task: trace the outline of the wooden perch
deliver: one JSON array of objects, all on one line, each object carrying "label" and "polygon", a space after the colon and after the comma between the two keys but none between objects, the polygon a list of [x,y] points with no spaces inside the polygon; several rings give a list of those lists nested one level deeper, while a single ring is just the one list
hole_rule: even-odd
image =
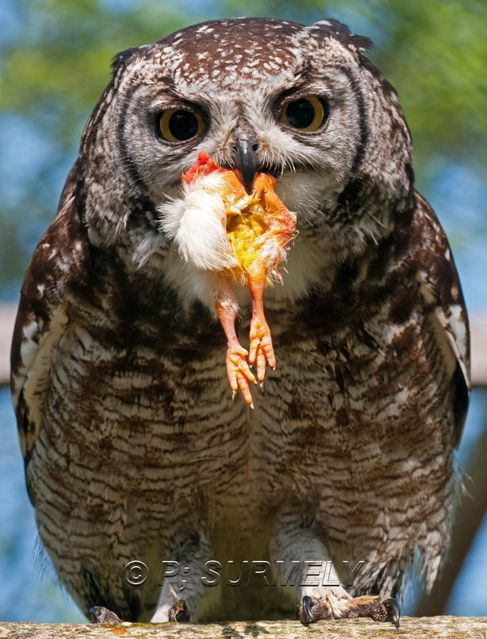
[{"label": "wooden perch", "polygon": [[9,380],[10,372],[10,346],[15,318],[16,308],[14,304],[0,304],[0,385],[7,384]]},{"label": "wooden perch", "polygon": [[356,639],[399,639],[403,637],[410,639],[487,639],[487,618],[476,618],[443,616],[441,617],[417,618],[409,617],[402,619],[401,629],[397,630],[390,624],[374,622],[368,619],[331,621],[324,621],[305,627],[298,622],[288,621],[231,622],[199,625],[170,623],[160,624],[128,624],[104,626],[93,624],[78,625],[62,624],[0,623],[0,638],[31,639],[75,639],[79,638],[102,639],[111,639],[115,637],[147,639],[275,639]]}]

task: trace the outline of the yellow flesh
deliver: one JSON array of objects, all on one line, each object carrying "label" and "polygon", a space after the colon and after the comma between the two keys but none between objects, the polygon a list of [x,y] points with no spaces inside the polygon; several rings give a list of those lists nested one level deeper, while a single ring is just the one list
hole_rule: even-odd
[{"label": "yellow flesh", "polygon": [[248,272],[258,258],[262,243],[261,238],[268,228],[268,224],[266,220],[266,213],[256,198],[249,197],[246,202],[242,200],[234,205],[227,208],[227,219],[226,228],[229,240],[234,250],[235,256],[239,266]]}]

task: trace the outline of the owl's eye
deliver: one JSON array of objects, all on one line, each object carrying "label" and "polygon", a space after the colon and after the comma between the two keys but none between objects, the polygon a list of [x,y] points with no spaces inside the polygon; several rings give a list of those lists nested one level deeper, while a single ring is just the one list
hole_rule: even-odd
[{"label": "owl's eye", "polygon": [[165,140],[174,143],[187,141],[199,135],[204,131],[205,125],[204,121],[198,113],[184,109],[168,109],[158,116],[156,127],[157,134]]},{"label": "owl's eye", "polygon": [[327,115],[323,101],[315,96],[308,96],[287,103],[283,109],[279,118],[281,123],[291,128],[306,132],[313,132],[320,128],[326,119]]}]

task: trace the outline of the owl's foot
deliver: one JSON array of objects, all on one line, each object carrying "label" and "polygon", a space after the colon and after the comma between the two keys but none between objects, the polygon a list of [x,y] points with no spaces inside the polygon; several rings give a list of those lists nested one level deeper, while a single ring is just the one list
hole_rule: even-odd
[{"label": "owl's foot", "polygon": [[186,602],[182,599],[176,598],[174,602],[170,605],[166,604],[158,608],[156,612],[151,619],[151,623],[160,623],[173,622],[182,623],[190,621],[190,616]]},{"label": "owl's foot", "polygon": [[110,610],[104,607],[100,606],[93,606],[90,610],[91,617],[93,623],[108,624],[113,624],[122,623],[122,621],[117,614]]},{"label": "owl's foot", "polygon": [[227,373],[233,395],[234,396],[239,389],[242,394],[243,398],[247,405],[254,409],[252,396],[250,390],[249,382],[255,384],[257,381],[249,366],[247,359],[248,351],[241,346],[236,340],[228,343],[226,358],[226,363]]},{"label": "owl's foot", "polygon": [[340,610],[339,615],[333,614],[330,607],[330,603],[327,598],[319,599],[308,596],[304,596],[301,604],[298,609],[298,618],[305,625],[316,622],[323,619],[369,617],[375,621],[392,622],[398,630],[400,623],[400,610],[397,601],[393,598],[384,598],[377,596],[365,596],[354,598],[350,598]]},{"label": "owl's foot", "polygon": [[168,621],[182,623],[189,622],[190,616],[185,601],[181,599],[177,599],[175,603],[169,608],[168,615]]}]

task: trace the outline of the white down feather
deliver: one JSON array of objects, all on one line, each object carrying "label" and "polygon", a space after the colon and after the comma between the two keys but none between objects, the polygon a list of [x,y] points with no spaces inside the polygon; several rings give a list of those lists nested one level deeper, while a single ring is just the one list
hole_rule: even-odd
[{"label": "white down feather", "polygon": [[183,184],[184,197],[166,202],[157,209],[161,215],[160,226],[166,237],[174,241],[182,258],[202,270],[220,271],[237,265],[232,248],[227,236],[225,227],[226,215],[221,190],[224,186],[224,180],[222,176],[215,172],[200,177],[190,184]]}]

